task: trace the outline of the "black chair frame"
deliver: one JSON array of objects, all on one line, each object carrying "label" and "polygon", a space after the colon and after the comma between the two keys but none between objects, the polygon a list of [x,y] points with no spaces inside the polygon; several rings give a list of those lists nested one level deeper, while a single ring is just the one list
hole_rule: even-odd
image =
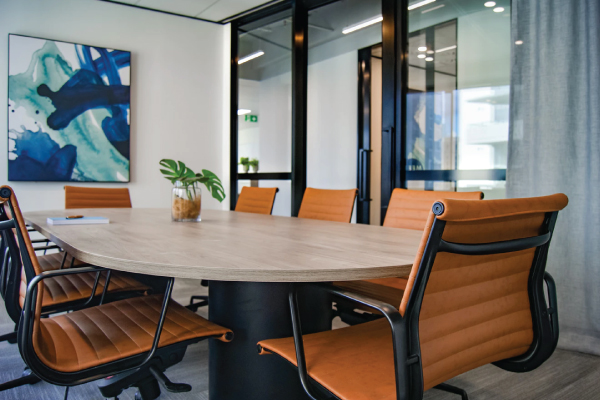
[{"label": "black chair frame", "polygon": [[[381,313],[391,326],[393,345],[396,380],[396,396],[398,400],[414,400],[423,398],[424,390],[423,371],[419,337],[419,316],[426,287],[437,253],[444,252],[467,255],[487,255],[505,253],[536,248],[528,283],[528,289],[533,325],[534,338],[529,350],[520,356],[492,363],[505,370],[513,372],[526,372],[536,369],[551,356],[557,346],[559,334],[556,289],[553,278],[545,271],[548,249],[557,218],[558,212],[548,212],[545,217],[542,228],[545,233],[538,236],[521,239],[481,244],[463,244],[446,242],[442,238],[446,222],[435,218],[408,302],[404,316],[394,306],[325,284],[308,284],[334,296],[360,304]],[[303,344],[301,323],[297,300],[297,292],[299,284],[291,284],[289,298],[297,360],[297,368],[302,385],[309,397],[313,400],[338,399],[308,376]],[[438,202],[433,205],[433,213],[438,216],[444,212],[444,205]],[[438,389],[449,391],[458,389],[442,383]],[[547,288],[548,301],[547,305],[544,289],[544,282]]]}]

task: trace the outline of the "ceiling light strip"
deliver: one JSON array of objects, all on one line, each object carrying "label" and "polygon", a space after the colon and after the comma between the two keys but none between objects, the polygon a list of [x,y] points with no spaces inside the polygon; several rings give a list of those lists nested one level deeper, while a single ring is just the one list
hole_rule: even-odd
[{"label": "ceiling light strip", "polygon": [[421,11],[422,14],[428,13],[435,10],[445,7],[445,4],[442,4],[437,6]]},{"label": "ceiling light strip", "polygon": [[384,16],[380,15],[361,22],[351,26],[345,27],[342,31],[343,34],[348,34],[367,27],[378,23],[383,21],[383,17]]},{"label": "ceiling light strip", "polygon": [[436,0],[423,0],[416,3],[414,3],[408,6],[408,10],[413,10],[419,8],[428,4],[436,2]]},{"label": "ceiling light strip", "polygon": [[436,53],[444,52],[450,50],[456,49],[457,47],[457,45],[452,45],[454,46],[451,46],[436,50]]},{"label": "ceiling light strip", "polygon": [[264,51],[259,51],[252,53],[239,59],[238,64],[239,65],[245,63],[249,61],[257,58],[265,54]]}]

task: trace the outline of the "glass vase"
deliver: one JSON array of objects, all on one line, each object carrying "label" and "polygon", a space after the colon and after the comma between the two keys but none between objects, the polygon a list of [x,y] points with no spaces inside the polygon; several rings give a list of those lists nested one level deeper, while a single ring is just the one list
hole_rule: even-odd
[{"label": "glass vase", "polygon": [[202,191],[199,185],[196,183],[188,185],[184,185],[180,182],[176,182],[176,183],[172,190],[172,221],[181,222],[197,222],[201,221],[201,201]]}]

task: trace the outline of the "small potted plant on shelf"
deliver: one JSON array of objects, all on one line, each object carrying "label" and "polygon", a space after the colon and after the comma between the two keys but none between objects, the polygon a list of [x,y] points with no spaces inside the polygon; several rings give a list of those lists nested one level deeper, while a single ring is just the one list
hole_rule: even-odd
[{"label": "small potted plant on shelf", "polygon": [[239,165],[242,165],[244,173],[248,173],[250,165],[250,161],[248,157],[241,157],[240,160]]},{"label": "small potted plant on shelf", "polygon": [[257,173],[259,168],[259,160],[255,158],[249,161],[249,163],[248,163],[252,170],[252,172]]},{"label": "small potted plant on shelf", "polygon": [[196,173],[180,161],[176,161],[168,159],[162,159],[159,163],[162,168],[160,170],[164,177],[173,183],[174,187],[172,191],[172,220],[181,222],[196,221],[201,221],[201,203],[202,191],[199,184],[204,184],[213,197],[221,203],[225,198],[225,193],[221,182],[217,175],[210,171],[203,169],[201,173]]}]

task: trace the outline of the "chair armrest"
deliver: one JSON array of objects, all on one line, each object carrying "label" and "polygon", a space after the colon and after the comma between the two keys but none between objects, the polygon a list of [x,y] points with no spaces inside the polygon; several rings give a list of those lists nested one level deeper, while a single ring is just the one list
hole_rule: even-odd
[{"label": "chair armrest", "polygon": [[[408,357],[407,332],[405,320],[396,308],[386,303],[347,291],[338,289],[334,286],[325,284],[309,284],[312,287],[363,305],[381,312],[387,320],[391,327],[394,353],[394,360],[396,376],[396,387],[397,399],[408,400],[408,389],[409,385],[408,372],[408,366],[417,362],[419,358]],[[303,387],[312,400],[325,400],[324,398],[316,394],[308,378],[299,310],[297,299],[297,284],[291,284],[289,296],[290,307],[299,376]]]},{"label": "chair armrest", "polygon": [[556,287],[555,282],[553,278],[549,272],[545,272],[544,276],[544,280],[546,284],[548,292],[548,299],[549,303],[548,314],[551,321],[552,332],[556,342],[558,342],[559,332],[558,311],[558,307]]},{"label": "chair armrest", "polygon": [[41,239],[30,239],[31,243],[39,243],[50,242],[50,240],[45,238]]},{"label": "chair armrest", "polygon": [[34,251],[48,250],[57,249],[61,249],[59,246],[55,245],[47,245],[49,246],[44,246],[34,247]]}]

